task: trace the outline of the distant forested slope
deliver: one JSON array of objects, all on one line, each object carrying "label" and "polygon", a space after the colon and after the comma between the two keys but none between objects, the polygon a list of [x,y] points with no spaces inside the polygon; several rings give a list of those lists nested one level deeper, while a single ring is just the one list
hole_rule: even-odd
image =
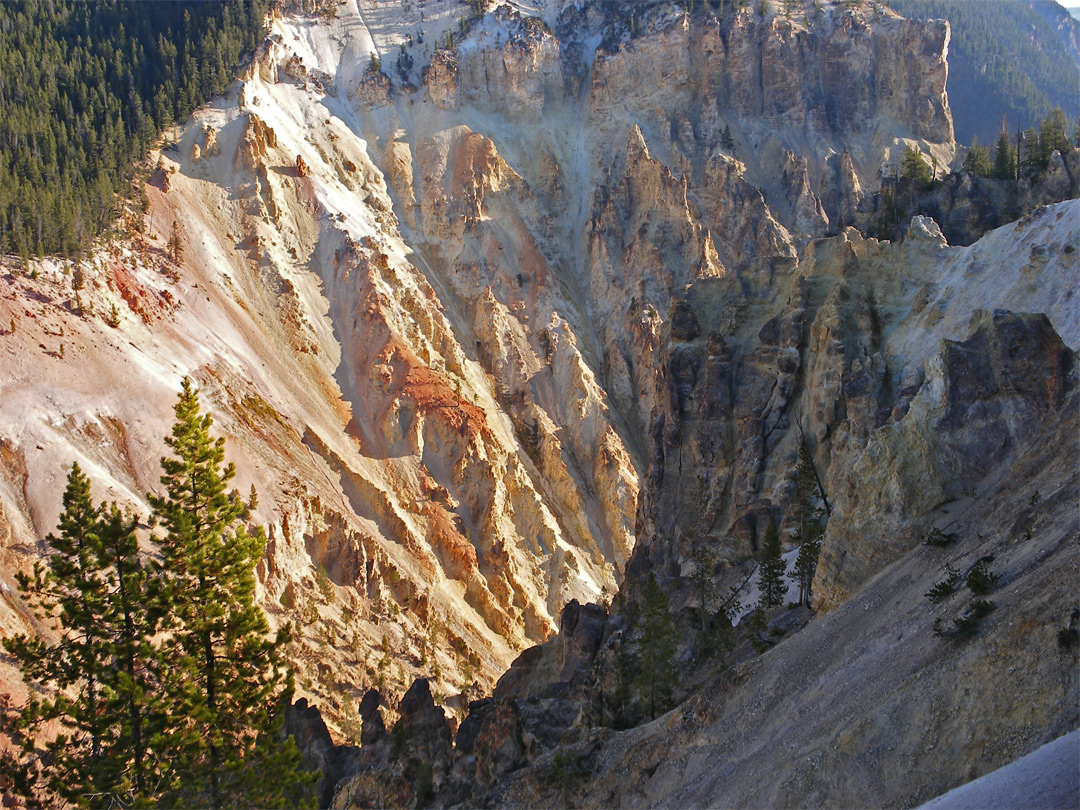
[{"label": "distant forested slope", "polygon": [[1080,67],[1080,22],[1077,22],[1075,15],[1055,0],[1029,0],[1034,8],[1052,27],[1073,58],[1075,63]]},{"label": "distant forested slope", "polygon": [[86,249],[91,239],[114,220],[121,200],[130,195],[136,166],[163,130],[175,121],[185,119],[199,105],[227,87],[243,54],[252,50],[264,35],[263,22],[271,0],[229,0],[225,2],[141,2],[58,0],[0,3],[0,252],[78,254]]},{"label": "distant forested slope", "polygon": [[1006,116],[1010,129],[1034,127],[1056,107],[1062,108],[1071,124],[1080,113],[1080,54],[1072,44],[1080,40],[1080,24],[1053,0],[890,0],[891,7],[904,16],[926,19],[943,17],[951,23],[950,72],[947,86],[958,141],[968,145],[976,134],[982,143],[990,143],[1000,131],[1002,115]]}]

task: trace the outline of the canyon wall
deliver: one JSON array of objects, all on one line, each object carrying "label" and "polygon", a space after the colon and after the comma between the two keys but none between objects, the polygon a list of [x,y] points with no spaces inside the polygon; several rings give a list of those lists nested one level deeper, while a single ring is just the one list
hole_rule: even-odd
[{"label": "canyon wall", "polygon": [[[834,507],[816,586],[820,607],[836,607],[911,546],[943,499],[982,485],[974,473],[947,482],[949,454],[971,454],[963,426],[937,440],[974,395],[953,390],[971,340],[997,347],[1012,333],[1031,335],[1056,352],[1058,379],[1069,374],[1046,324],[995,315],[997,309],[1044,313],[1074,350],[1076,309],[1060,287],[1075,259],[1065,235],[965,252],[946,247],[931,222],[915,222],[902,245],[860,236],[881,179],[911,144],[948,166],[955,151],[945,86],[949,30],[943,23],[905,21],[876,4],[825,3],[791,14],[728,9],[722,18],[673,3],[644,4],[629,17],[608,3],[541,3],[539,18],[506,3],[476,19],[460,4],[349,0],[329,19],[282,12],[233,91],[197,113],[156,156],[147,212],[77,267],[46,259],[0,279],[0,548],[4,556],[0,624],[7,633],[37,628],[14,589],[12,573],[44,552],[69,464],[77,459],[103,497],[145,514],[180,378],[193,376],[237,467],[240,493],[255,485],[271,543],[259,571],[259,598],[274,624],[294,621],[300,694],[321,707],[337,738],[359,739],[360,701],[376,687],[392,720],[414,678],[427,678],[429,698],[458,722],[470,697],[486,694],[519,653],[553,636],[566,604],[609,603],[621,587],[631,599],[655,570],[678,610],[693,607],[690,527],[718,558],[717,582],[741,578],[769,521],[788,528],[795,449],[805,435]],[[1062,391],[1010,393],[1014,370],[999,347],[984,360],[1001,413],[984,420],[1022,443],[1039,417],[1062,407]],[[874,521],[884,493],[907,492],[932,471],[936,489],[901,495],[891,524]],[[919,471],[875,463],[921,441],[927,449]],[[986,284],[1001,253],[1023,260],[1007,285]],[[177,263],[165,245],[175,231],[185,248]]]}]

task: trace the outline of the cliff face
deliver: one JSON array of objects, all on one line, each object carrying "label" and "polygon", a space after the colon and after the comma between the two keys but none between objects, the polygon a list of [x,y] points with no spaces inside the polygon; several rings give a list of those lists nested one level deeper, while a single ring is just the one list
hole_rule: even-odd
[{"label": "cliff face", "polygon": [[[969,248],[947,248],[928,223],[914,222],[909,240],[899,246],[865,240],[853,231],[815,244],[774,279],[791,297],[768,295],[745,306],[746,329],[725,340],[720,313],[746,293],[719,278],[697,280],[673,309],[659,351],[665,395],[642,499],[641,537],[612,610],[570,603],[563,611],[558,637],[524,652],[498,682],[492,698],[473,702],[442,767],[438,803],[590,805],[861,806],[887,797],[911,806],[1011,760],[1076,727],[1076,656],[1058,642],[1074,608],[1070,577],[1077,564],[1077,419],[1077,307],[1062,286],[1074,271],[1078,204],[1072,201],[995,232]],[[817,614],[778,607],[768,615],[768,633],[739,625],[719,654],[702,640],[697,545],[711,546],[719,581],[744,572],[757,529],[774,520],[786,532],[799,423],[814,453],[832,509],[815,585]],[[650,574],[663,584],[675,623],[676,709],[631,731],[619,732],[642,653],[641,590]],[[995,573],[989,616],[965,626],[977,597],[963,584],[937,603],[925,596],[951,569],[965,573],[980,559]],[[364,807],[375,801],[368,769],[342,782],[337,807]],[[380,772],[395,774],[404,762],[389,756]],[[939,547],[922,542],[934,531],[947,541]],[[717,609],[725,591],[717,588],[706,609]],[[739,514],[726,536],[717,529]]]},{"label": "cliff face", "polygon": [[[661,381],[667,393],[652,429],[652,465],[642,497],[640,536],[656,539],[640,545],[630,568],[640,584],[648,570],[663,571],[678,605],[695,606],[691,577],[700,545],[728,564],[728,581],[737,583],[767,526],[778,526],[784,539],[795,535],[794,494],[798,446],[807,443],[831,511],[814,589],[817,608],[837,607],[883,567],[913,548],[935,521],[938,508],[984,486],[1032,442],[1030,427],[1060,409],[1070,365],[1060,352],[1076,345],[1075,307],[1060,285],[1075,266],[1070,206],[1040,213],[1027,227],[1012,225],[965,249],[948,248],[932,221],[916,219],[901,246],[864,239],[855,230],[812,244],[797,261],[760,261],[735,281],[725,278],[696,281],[673,309],[659,349]],[[1011,316],[1005,311],[1049,313],[1049,322]],[[1033,356],[1014,366],[1020,346]]]},{"label": "cliff face", "polygon": [[[653,722],[623,733],[581,722],[564,733],[560,747],[533,755],[530,766],[505,774],[488,799],[495,806],[574,803],[583,806],[864,806],[888,802],[911,807],[1001,766],[1076,728],[1079,691],[1075,654],[1062,649],[1057,639],[1075,605],[1077,461],[1075,438],[1077,401],[1074,370],[1060,409],[1047,411],[1035,437],[976,487],[975,495],[942,504],[934,513],[935,524],[956,538],[945,549],[920,545],[890,552],[892,561],[838,607],[721,676],[707,675],[689,699]],[[986,598],[996,605],[969,638],[935,636],[935,623],[948,628],[968,610],[974,596],[963,586],[937,606],[922,595],[943,578],[946,564],[963,571],[981,557],[992,557],[999,584]],[[981,316],[971,339],[946,351],[990,358],[995,351],[979,342],[1012,329],[1040,328],[1040,318]],[[1045,344],[1037,342],[1013,356],[1018,363],[1042,363]],[[566,781],[567,763],[581,776]],[[533,703],[542,702],[544,685],[537,687]],[[1063,776],[1072,779],[1072,762]]]},{"label": "cliff face", "polygon": [[[300,692],[321,704],[340,734],[357,724],[353,708],[366,686],[379,684],[393,706],[418,674],[430,674],[436,699],[488,688],[522,648],[547,639],[565,602],[601,600],[633,548],[639,461],[630,455],[597,378],[560,311],[567,307],[532,231],[540,217],[532,193],[488,138],[458,124],[416,139],[365,140],[349,127],[357,122],[348,98],[364,109],[379,102],[371,72],[351,63],[352,49],[327,50],[338,28],[283,18],[234,94],[198,114],[161,158],[142,232],[110,244],[82,267],[78,306],[65,263],[48,261],[5,276],[2,429],[5,453],[2,511],[8,576],[29,561],[55,523],[65,472],[76,459],[90,471],[96,492],[145,514],[143,493],[155,489],[175,392],[183,375],[193,376],[239,470],[238,490],[256,486],[270,547],[260,569],[260,598],[274,623],[292,620],[301,628],[293,654],[300,671]],[[6,630],[38,629],[13,595],[4,605]],[[161,247],[176,229],[185,248],[178,264]],[[372,134],[384,122],[374,113],[363,125]]]},{"label": "cliff face", "polygon": [[[975,485],[1028,441],[1032,423],[1063,408],[1068,356],[1044,323],[989,314],[968,330],[969,308],[1044,312],[1073,349],[1076,307],[1060,290],[1072,257],[1065,234],[1012,243],[1007,235],[969,252],[949,250],[926,221],[897,246],[860,237],[882,175],[909,143],[949,164],[954,146],[945,87],[948,27],[902,20],[881,7],[827,3],[786,16],[728,9],[723,19],[660,2],[627,17],[605,4],[543,4],[543,21],[506,6],[462,23],[460,7],[363,0],[339,6],[334,20],[281,15],[233,94],[200,111],[162,154],[142,231],[109,243],[84,264],[78,307],[65,264],[44,260],[33,274],[7,273],[0,302],[0,542],[9,597],[0,602],[2,629],[11,633],[32,624],[11,591],[10,572],[41,551],[33,544],[54,526],[64,474],[73,459],[92,475],[96,493],[144,511],[180,377],[194,376],[239,469],[238,490],[255,483],[271,543],[260,569],[260,598],[274,622],[297,621],[301,694],[323,707],[336,734],[357,738],[357,704],[370,686],[382,691],[382,708],[367,701],[365,718],[392,721],[413,679],[428,678],[404,713],[428,718],[427,700],[463,711],[467,698],[487,691],[521,651],[551,637],[566,604],[609,601],[623,580],[630,599],[654,569],[679,610],[692,607],[688,515],[719,560],[718,581],[741,577],[767,521],[788,528],[795,446],[805,433],[834,508],[816,586],[820,606],[837,606],[912,545],[941,501]],[[604,622],[585,608],[560,648],[543,654],[538,682],[593,660]],[[512,714],[473,719],[477,760],[438,775],[448,783],[495,757]],[[984,437],[966,422],[1014,436],[1014,445],[954,482],[946,480]],[[1058,365],[1017,368],[1003,348],[1015,333],[1051,349]],[[967,355],[985,345],[986,390],[961,391]],[[544,745],[577,716],[580,684],[548,724]],[[1008,381],[1052,369],[1061,385],[1014,392]],[[186,248],[179,265],[162,248],[175,226]],[[1005,286],[998,253],[1024,260]],[[995,413],[949,417],[991,397]],[[870,510],[896,507],[886,533]],[[927,451],[914,461],[905,448],[918,441]],[[932,361],[943,339],[959,346]],[[535,755],[523,741],[515,763]],[[903,459],[878,470],[877,457]]]}]

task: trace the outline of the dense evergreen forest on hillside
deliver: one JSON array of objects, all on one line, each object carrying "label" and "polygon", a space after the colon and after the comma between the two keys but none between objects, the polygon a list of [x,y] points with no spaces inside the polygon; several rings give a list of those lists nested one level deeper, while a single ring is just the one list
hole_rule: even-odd
[{"label": "dense evergreen forest on hillside", "polygon": [[143,2],[51,0],[44,2],[0,3],[0,251],[36,254],[57,253],[72,256],[85,252],[92,238],[113,222],[122,200],[132,194],[131,178],[150,147],[163,130],[227,87],[244,53],[250,52],[264,35],[263,22],[271,0],[229,0],[225,2]]},{"label": "dense evergreen forest on hillside", "polygon": [[999,134],[1003,114],[1011,131],[1037,126],[1056,106],[1063,109],[1071,122],[1080,114],[1080,55],[1068,43],[1080,26],[1050,0],[996,0],[992,2],[953,0],[890,0],[889,5],[903,16],[926,19],[941,18],[949,20],[953,31],[949,57],[950,70],[947,87],[958,141],[968,145],[976,135],[983,144],[991,143]]}]

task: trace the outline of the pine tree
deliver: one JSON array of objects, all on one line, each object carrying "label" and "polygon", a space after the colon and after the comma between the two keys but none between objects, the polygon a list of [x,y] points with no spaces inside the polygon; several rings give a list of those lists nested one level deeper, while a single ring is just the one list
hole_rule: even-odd
[{"label": "pine tree", "polygon": [[610,726],[618,731],[628,728],[632,725],[629,715],[630,695],[630,689],[632,682],[630,663],[623,644],[619,644],[615,650],[613,666],[614,688],[611,698],[607,701],[610,712]]},{"label": "pine tree", "polygon": [[1019,141],[1018,154],[1019,170],[1021,175],[1034,182],[1038,176],[1046,167],[1049,157],[1049,153],[1045,154],[1046,161],[1044,161],[1044,151],[1040,143],[1039,132],[1032,126],[1023,133]]},{"label": "pine tree", "polygon": [[291,737],[283,747],[276,742],[282,716],[279,709],[292,692],[292,679],[281,657],[290,636],[287,629],[270,638],[265,617],[255,603],[255,567],[265,548],[265,536],[261,527],[250,531],[238,521],[245,505],[225,489],[236,473],[233,464],[224,465],[224,440],[210,438],[211,416],[200,414],[197,391],[186,377],[175,409],[176,421],[166,442],[176,457],[162,459],[164,496],[147,496],[165,532],[161,555],[165,601],[170,607],[170,636],[162,648],[170,663],[164,685],[170,723],[164,734],[164,747],[171,757],[175,774],[162,799],[169,806],[277,806],[297,799],[312,779],[297,772],[299,756]]},{"label": "pine tree", "polygon": [[[26,798],[96,807],[140,806],[149,801],[152,767],[147,753],[154,726],[155,658],[151,640],[156,628],[156,612],[143,606],[154,601],[147,587],[147,572],[139,562],[134,520],[125,517],[115,505],[94,507],[89,482],[75,463],[68,478],[58,535],[47,538],[53,549],[47,570],[38,563],[33,577],[19,576],[20,588],[42,617],[57,621],[64,637],[55,645],[21,636],[4,641],[29,682],[56,689],[54,698],[32,699],[24,709],[15,738],[21,747],[22,763],[12,763],[20,780],[13,787]],[[43,722],[58,722],[63,732],[43,747],[36,741]]]},{"label": "pine tree", "polygon": [[1014,180],[1016,176],[1016,155],[1007,133],[1003,129],[996,143],[992,178],[1000,180]]},{"label": "pine tree", "polygon": [[1059,108],[1055,108],[1047,118],[1043,120],[1040,128],[1039,139],[1042,161],[1045,167],[1048,162],[1053,151],[1058,151],[1063,155],[1072,150],[1072,145],[1066,133],[1067,122],[1063,111]]},{"label": "pine tree", "polygon": [[702,512],[697,514],[696,525],[684,528],[684,536],[691,549],[691,553],[695,568],[692,577],[693,592],[697,596],[702,638],[704,644],[708,627],[709,615],[708,609],[715,596],[715,583],[714,579],[717,557],[708,546],[706,527],[709,496],[706,479],[699,476],[694,501],[701,505]]},{"label": "pine tree", "polygon": [[[299,754],[292,738],[280,744],[281,709],[292,690],[291,674],[282,666],[280,649],[289,639],[286,631],[271,640],[263,615],[254,604],[254,568],[265,544],[261,529],[249,533],[236,519],[247,506],[224,486],[235,474],[231,464],[223,469],[223,441],[209,439],[210,416],[199,416],[197,393],[185,379],[172,437],[166,440],[179,458],[163,460],[166,496],[149,498],[168,533],[161,547],[161,565],[140,556],[136,519],[121,512],[116,504],[93,506],[88,480],[74,464],[65,493],[58,535],[47,538],[53,550],[45,566],[37,564],[32,576],[18,575],[20,587],[41,620],[59,626],[62,636],[56,644],[20,635],[3,643],[21,666],[24,678],[48,698],[33,697],[19,709],[0,703],[0,729],[13,743],[14,752],[0,757],[6,788],[31,807],[75,804],[88,807],[207,806],[303,806],[318,773],[298,773]],[[59,735],[40,734],[47,722]]]},{"label": "pine tree", "polygon": [[804,537],[794,567],[794,574],[798,578],[800,589],[800,604],[810,607],[812,602],[812,583],[820,554],[822,537],[820,528],[809,528],[807,533]]},{"label": "pine tree", "polygon": [[167,246],[170,259],[175,264],[183,263],[184,249],[179,230],[178,223],[174,220],[170,237],[167,242]]},{"label": "pine tree", "polygon": [[824,510],[817,507],[818,485],[812,458],[805,440],[800,443],[796,473],[796,510],[800,547],[794,567],[794,573],[800,583],[800,604],[811,606],[811,587],[819,556],[824,529],[820,521]]},{"label": "pine tree", "polygon": [[976,177],[990,177],[992,170],[989,147],[980,145],[977,137],[973,137],[971,146],[962,164],[962,170],[969,175]]},{"label": "pine tree", "polygon": [[675,645],[674,628],[670,613],[669,600],[659,585],[654,575],[651,571],[644,593],[644,601],[642,613],[641,666],[638,683],[648,704],[649,716],[654,719],[661,711],[666,710],[676,679],[674,664]]},{"label": "pine tree", "polygon": [[716,556],[708,547],[705,539],[699,532],[690,530],[689,539],[691,544],[692,556],[695,566],[692,576],[692,584],[694,593],[698,600],[698,607],[703,639],[707,630],[709,614],[708,607],[715,596],[714,570],[716,565]]},{"label": "pine tree", "polygon": [[930,166],[926,162],[920,150],[913,146],[906,146],[901,163],[901,177],[912,180],[923,186],[928,186],[933,180]]},{"label": "pine tree", "polygon": [[781,605],[786,594],[786,586],[784,579],[786,572],[786,566],[782,558],[782,549],[777,528],[770,522],[765,531],[762,544],[759,576],[760,606],[766,608]]},{"label": "pine tree", "polygon": [[[32,696],[23,714],[24,728],[31,733],[24,740],[24,754],[33,772],[31,778],[41,795],[75,803],[84,794],[96,794],[107,788],[100,772],[104,729],[100,677],[105,665],[105,644],[98,621],[101,611],[96,529],[101,510],[92,503],[89,480],[74,463],[63,498],[64,509],[58,527],[60,533],[46,538],[53,550],[47,568],[36,562],[32,578],[20,572],[17,576],[20,591],[35,605],[38,618],[57,622],[63,636],[56,645],[22,635],[4,641],[4,647],[17,659],[28,682],[56,689],[55,697],[39,700]],[[39,750],[33,738],[35,731],[50,721],[59,721],[63,730],[54,742]],[[39,763],[51,759],[51,764],[46,771]]]},{"label": "pine tree", "polygon": [[721,145],[725,150],[733,152],[735,146],[735,142],[730,129],[729,125],[726,124],[721,134]]},{"label": "pine tree", "polygon": [[[19,76],[17,92],[0,93],[0,244],[6,252],[84,254],[96,232],[108,226],[124,204],[137,200],[139,165],[161,132],[175,117],[186,118],[193,106],[224,90],[243,52],[252,50],[262,38],[268,0],[200,4],[78,3],[65,0],[56,3],[0,4],[0,76]],[[33,60],[26,60],[27,43],[33,43]],[[179,25],[185,13],[191,24]]]},{"label": "pine tree", "polygon": [[161,730],[164,720],[159,703],[161,661],[153,641],[165,610],[158,596],[157,569],[151,562],[140,560],[136,517],[124,515],[114,502],[102,511],[99,529],[101,563],[108,567],[104,579],[108,597],[101,625],[107,629],[112,665],[106,680],[107,712],[115,721],[115,732],[108,742],[111,760],[118,768],[111,778],[114,793],[128,800],[117,803],[137,806],[151,799],[160,779],[162,763],[152,753],[152,743]]}]

